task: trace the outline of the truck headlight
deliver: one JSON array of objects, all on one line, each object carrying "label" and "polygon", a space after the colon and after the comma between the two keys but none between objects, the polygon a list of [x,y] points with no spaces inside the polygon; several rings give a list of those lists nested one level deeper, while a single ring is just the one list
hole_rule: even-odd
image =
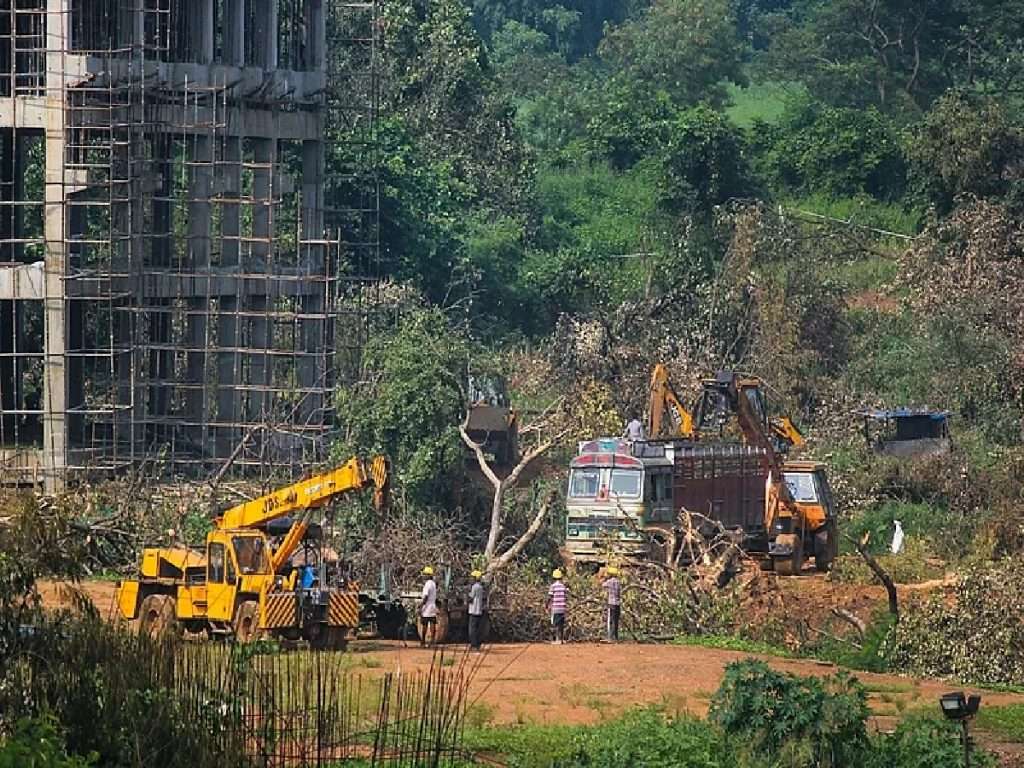
[{"label": "truck headlight", "polygon": [[571,537],[575,537],[579,536],[579,529],[574,527],[570,527],[569,529],[568,527],[568,535]]}]

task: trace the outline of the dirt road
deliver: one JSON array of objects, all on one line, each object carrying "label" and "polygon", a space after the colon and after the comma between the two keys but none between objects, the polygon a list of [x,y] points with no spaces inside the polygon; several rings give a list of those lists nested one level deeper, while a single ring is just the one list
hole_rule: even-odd
[{"label": "dirt road", "polygon": [[[461,649],[449,648],[444,652],[457,664],[475,665],[471,693],[492,723],[593,723],[637,704],[660,704],[673,711],[704,715],[729,662],[751,657],[745,653],[696,647],[621,643],[617,645],[594,644],[544,645],[491,645],[484,654],[467,658]],[[936,707],[940,695],[952,689],[950,683],[857,672],[856,676],[868,687],[876,727],[890,728],[898,716],[909,708]],[[358,641],[351,646],[354,664],[373,672],[395,671],[412,672],[426,669],[431,663],[432,651],[395,642]],[[813,661],[761,657],[777,670],[803,675],[829,675],[838,670],[834,666]],[[1023,695],[984,692],[986,706],[1024,701]]]}]

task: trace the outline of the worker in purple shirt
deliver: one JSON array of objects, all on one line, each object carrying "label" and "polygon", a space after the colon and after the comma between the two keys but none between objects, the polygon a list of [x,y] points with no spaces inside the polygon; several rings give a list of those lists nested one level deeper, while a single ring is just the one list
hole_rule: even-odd
[{"label": "worker in purple shirt", "polygon": [[547,606],[551,616],[551,621],[554,632],[554,639],[553,644],[562,644],[564,640],[564,634],[567,605],[568,590],[562,580],[563,575],[560,569],[555,569],[552,574],[554,581],[549,588]]},{"label": "worker in purple shirt", "polygon": [[621,583],[618,577],[619,569],[615,566],[609,566],[606,571],[608,578],[601,584],[606,593],[606,636],[608,642],[617,642],[621,610]]}]

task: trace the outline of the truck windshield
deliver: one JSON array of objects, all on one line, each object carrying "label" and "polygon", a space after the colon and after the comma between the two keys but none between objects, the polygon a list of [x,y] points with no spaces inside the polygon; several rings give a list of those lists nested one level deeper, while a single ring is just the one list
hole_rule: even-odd
[{"label": "truck windshield", "polygon": [[638,498],[640,495],[642,472],[635,470],[613,469],[611,473],[611,486],[610,490],[612,495],[625,498]]},{"label": "truck windshield", "polygon": [[596,469],[575,469],[571,470],[569,495],[573,498],[593,498],[597,496],[600,478],[600,471]]},{"label": "truck windshield", "polygon": [[813,475],[808,473],[794,474],[796,473],[789,473],[784,475],[785,482],[795,502],[811,503],[817,502],[818,499]]}]

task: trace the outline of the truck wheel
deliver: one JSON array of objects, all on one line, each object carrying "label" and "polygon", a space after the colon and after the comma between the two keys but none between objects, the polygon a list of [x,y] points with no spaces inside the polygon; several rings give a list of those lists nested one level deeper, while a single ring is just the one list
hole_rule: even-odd
[{"label": "truck wheel", "polygon": [[238,606],[233,624],[235,639],[238,644],[245,644],[251,642],[256,639],[259,633],[258,622],[258,602],[249,600],[241,602]]},{"label": "truck wheel", "polygon": [[787,576],[798,575],[801,573],[804,561],[802,536],[791,534],[792,540],[792,555],[785,557],[772,558],[775,572],[780,575]]},{"label": "truck wheel", "polygon": [[404,639],[403,632],[408,623],[407,611],[401,606],[396,607],[381,607],[378,609],[376,622],[377,626],[377,634],[384,639]]},{"label": "truck wheel", "polygon": [[137,621],[138,632],[154,639],[174,631],[177,625],[174,601],[171,596],[162,594],[154,594],[146,597],[141,604]]}]

